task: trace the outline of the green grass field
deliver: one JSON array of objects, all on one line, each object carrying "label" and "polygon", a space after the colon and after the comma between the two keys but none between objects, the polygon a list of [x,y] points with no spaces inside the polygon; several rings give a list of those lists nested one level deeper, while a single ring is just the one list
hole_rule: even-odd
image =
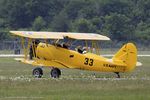
[{"label": "green grass field", "polygon": [[109,73],[95,72],[67,69],[62,69],[62,75],[60,79],[53,79],[49,78],[49,74],[50,70],[49,68],[44,68],[44,75],[42,79],[36,79],[32,77],[32,69],[35,67],[17,62],[11,58],[0,58],[0,100],[150,100],[150,57],[141,57],[140,56],[139,61],[143,63],[143,66],[139,67],[138,67],[131,73],[122,73],[121,76],[122,77],[120,80],[115,78],[115,74],[113,73]]}]

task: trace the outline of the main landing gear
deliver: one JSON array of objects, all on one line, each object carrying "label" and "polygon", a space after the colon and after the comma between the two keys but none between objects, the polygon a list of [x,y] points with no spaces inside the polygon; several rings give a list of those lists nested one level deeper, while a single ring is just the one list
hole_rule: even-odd
[{"label": "main landing gear", "polygon": [[53,68],[50,73],[51,77],[54,78],[59,78],[61,74],[61,71],[57,68]]},{"label": "main landing gear", "polygon": [[[34,71],[32,73],[35,78],[41,78],[43,75],[43,69],[39,67],[36,68],[32,70]],[[52,68],[51,73],[50,71],[50,76],[53,78],[59,78],[61,74],[61,71],[57,68]]]},{"label": "main landing gear", "polygon": [[32,73],[35,78],[41,78],[43,74],[43,72],[42,68],[38,67],[32,70],[34,71]]}]

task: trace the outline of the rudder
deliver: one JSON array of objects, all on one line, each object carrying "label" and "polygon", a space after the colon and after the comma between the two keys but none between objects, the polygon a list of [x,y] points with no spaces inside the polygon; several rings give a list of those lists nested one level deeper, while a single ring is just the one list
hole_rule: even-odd
[{"label": "rudder", "polygon": [[137,51],[136,46],[132,43],[128,43],[126,44],[116,53],[112,59],[115,61],[116,60],[121,60],[126,64],[127,64],[126,72],[127,71],[131,71],[135,68],[137,60]]}]

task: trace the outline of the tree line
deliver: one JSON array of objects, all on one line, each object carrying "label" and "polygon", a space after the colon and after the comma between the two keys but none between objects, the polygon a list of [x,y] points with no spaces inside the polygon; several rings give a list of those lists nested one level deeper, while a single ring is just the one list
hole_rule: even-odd
[{"label": "tree line", "polygon": [[13,30],[48,31],[71,32],[86,32],[90,33],[92,32],[105,35],[109,37],[113,40],[120,41],[131,41],[140,42],[144,44],[149,44],[150,38],[150,0],[0,0],[0,39],[2,40],[11,38],[9,33],[8,32],[9,30]]}]

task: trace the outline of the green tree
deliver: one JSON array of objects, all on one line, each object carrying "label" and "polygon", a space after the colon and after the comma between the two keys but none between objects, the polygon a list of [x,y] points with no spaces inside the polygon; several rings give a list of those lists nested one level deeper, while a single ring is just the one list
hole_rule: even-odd
[{"label": "green tree", "polygon": [[104,27],[110,35],[111,38],[114,39],[121,41],[122,40],[126,40],[124,41],[128,40],[131,40],[133,36],[134,27],[133,29],[132,25],[130,25],[130,20],[127,16],[119,14],[114,13],[116,14],[112,14],[109,16],[105,16],[105,23]]},{"label": "green tree", "polygon": [[39,31],[45,28],[46,27],[46,23],[42,17],[40,16],[38,16],[35,20],[32,25],[32,29],[35,31]]},{"label": "green tree", "polygon": [[136,31],[135,30],[136,36],[135,35],[136,38],[135,39],[140,42],[142,41],[143,44],[145,44],[149,45],[150,37],[150,24],[147,24],[141,21],[137,26]]},{"label": "green tree", "polygon": [[79,32],[90,32],[88,33],[95,32],[96,31],[96,27],[89,21],[85,19],[80,19],[76,21],[74,26],[76,31]]},{"label": "green tree", "polygon": [[6,1],[2,1],[4,2],[2,3],[4,7],[1,12],[2,13],[2,17],[6,19],[9,23],[9,27],[11,27],[15,29],[20,28],[28,27],[30,24],[30,18],[28,14],[25,12],[27,11],[26,2],[29,0],[13,0],[15,1],[8,0],[4,0]]},{"label": "green tree", "polygon": [[5,28],[0,28],[0,40],[4,40],[11,39],[11,35],[9,33],[9,29]]},{"label": "green tree", "polygon": [[57,15],[55,16],[51,24],[51,26],[53,29],[53,31],[66,32],[69,30],[69,22],[67,14],[63,11],[61,12]]},{"label": "green tree", "polygon": [[148,43],[150,34],[149,36],[150,31],[149,27],[150,19],[150,1],[148,0],[0,0],[0,18],[1,40],[2,38],[6,39],[8,37],[5,30],[30,30],[32,29],[38,31],[44,30],[47,31],[64,31],[89,32],[93,32],[102,33],[105,35],[107,35],[113,39],[117,41],[131,41],[129,40],[139,41],[144,43]]}]

